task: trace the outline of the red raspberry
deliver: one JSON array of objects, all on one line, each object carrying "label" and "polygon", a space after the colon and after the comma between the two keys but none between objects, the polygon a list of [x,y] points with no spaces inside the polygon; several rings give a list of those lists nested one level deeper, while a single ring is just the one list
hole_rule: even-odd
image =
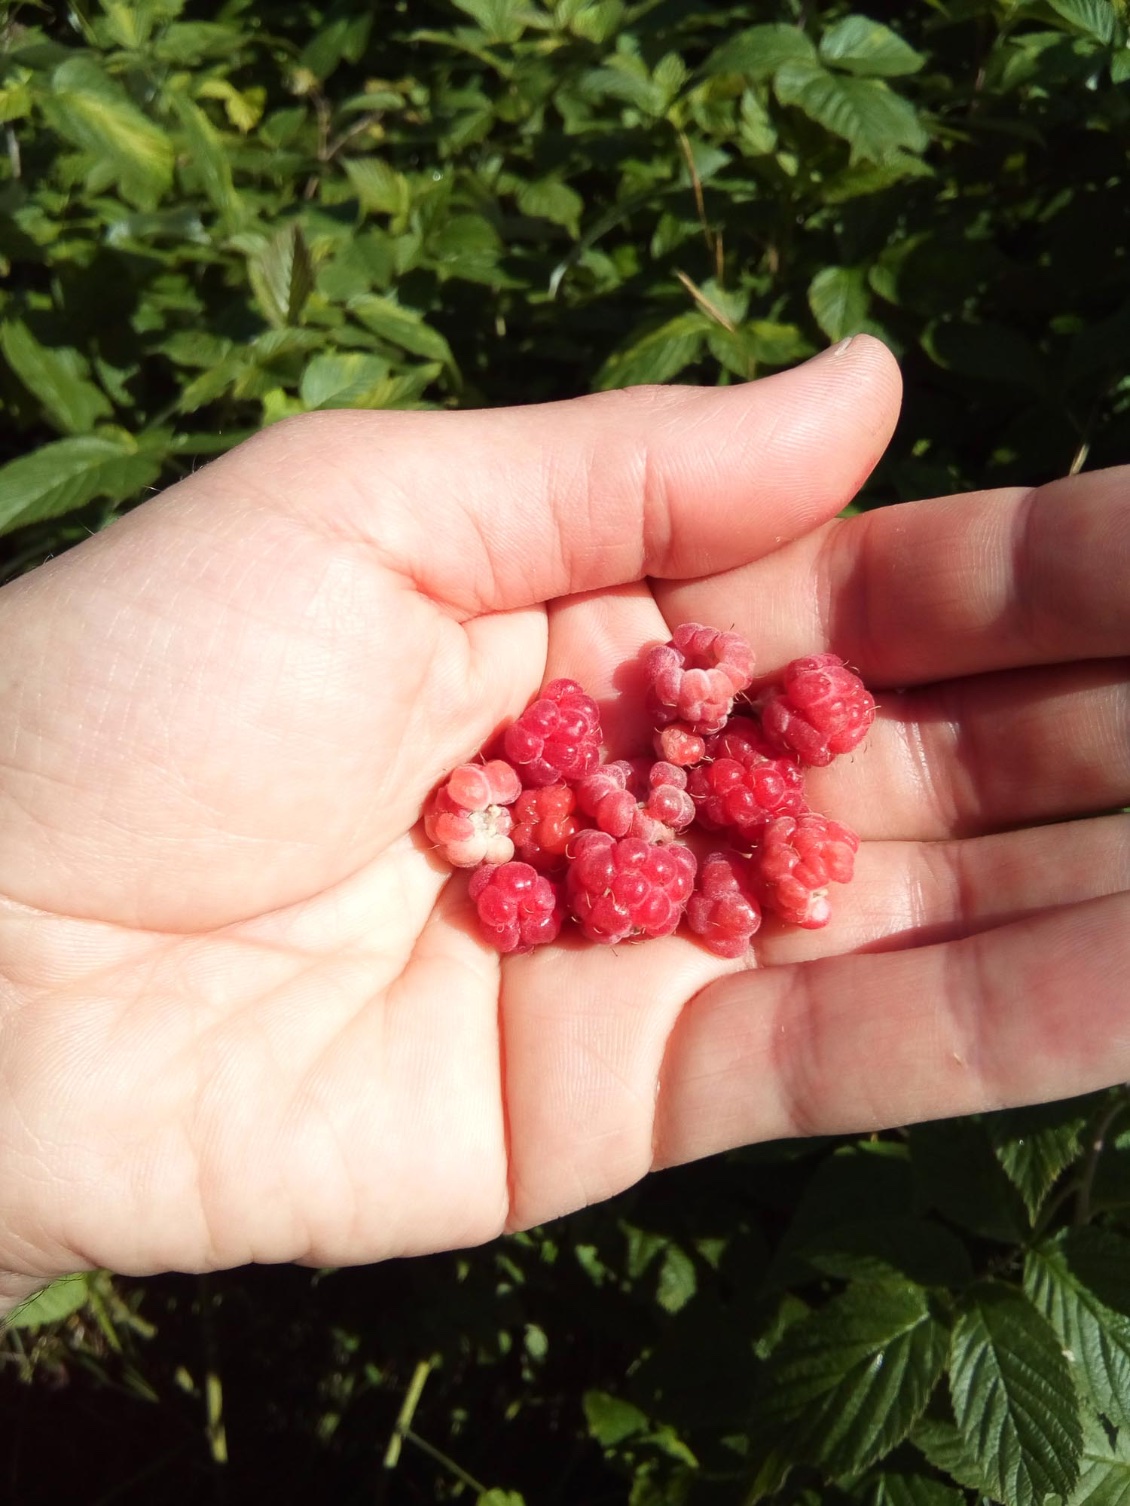
[{"label": "red raspberry", "polygon": [[705,755],[706,747],[704,738],[685,723],[676,721],[658,730],[654,736],[653,745],[660,758],[669,763],[682,767],[688,767],[698,763]]},{"label": "red raspberry", "polygon": [[469,764],[458,767],[434,794],[425,815],[425,832],[448,862],[457,867],[476,867],[480,862],[505,863],[513,856],[514,847],[510,837],[512,818],[506,807],[516,800],[521,791],[521,782],[512,767],[503,760],[493,760],[483,765]]},{"label": "red raspberry", "polygon": [[601,830],[617,838],[632,836],[654,843],[669,842],[694,821],[694,804],[686,790],[687,777],[684,770],[666,762],[657,762],[648,766],[644,760],[627,761],[622,760],[601,766],[577,785],[577,800],[581,810],[593,817]]},{"label": "red raspberry", "polygon": [[633,936],[657,937],[670,934],[676,929],[692,891],[697,864],[689,849],[679,844],[657,845],[630,836],[618,841],[606,832],[585,830],[574,841],[574,856],[566,875],[566,901],[590,940],[612,945]]},{"label": "red raspberry", "polygon": [[576,812],[576,796],[572,789],[562,783],[522,792],[515,803],[512,812],[514,825],[511,835],[517,857],[540,871],[551,871],[565,865],[568,844],[585,823]]},{"label": "red raspberry", "polygon": [[743,719],[707,741],[707,761],[689,771],[687,788],[695,803],[700,824],[709,830],[732,828],[744,835],[754,834],[772,817],[799,814],[804,808],[803,773],[794,759],[774,755],[751,721]]},{"label": "red raspberry", "polygon": [[711,852],[700,867],[695,891],[687,905],[687,920],[690,928],[714,954],[729,958],[741,957],[748,950],[751,939],[761,924],[761,911],[755,894],[754,879],[748,860],[734,853]]},{"label": "red raspberry", "polygon": [[770,822],[761,835],[760,844],[752,859],[763,907],[784,920],[811,930],[826,925],[831,915],[826,889],[830,882],[848,883],[853,875],[854,856],[860,844],[856,834],[843,825],[812,811],[796,817],[783,817]]},{"label": "red raspberry", "polygon": [[598,765],[602,737],[597,706],[577,682],[569,679],[558,679],[549,683],[540,695],[504,734],[504,746],[507,757],[518,769],[526,787],[540,787],[581,778]]},{"label": "red raspberry", "polygon": [[557,939],[565,915],[559,892],[553,882],[526,863],[511,861],[498,865],[484,864],[477,869],[470,879],[469,893],[476,906],[482,931],[486,939],[503,954],[527,950]]},{"label": "red raspberry", "polygon": [[659,727],[678,720],[688,723],[692,731],[705,734],[718,731],[726,724],[735,696],[752,682],[754,660],[751,648],[738,633],[724,633],[692,622],[677,627],[669,644],[651,650],[645,662],[649,681],[648,707]]},{"label": "red raspberry", "polygon": [[779,749],[793,754],[808,766],[826,766],[837,755],[851,751],[862,741],[875,716],[875,701],[861,681],[835,654],[825,653],[794,660],[786,667],[780,685],[767,691],[759,703],[763,729],[768,739]]}]

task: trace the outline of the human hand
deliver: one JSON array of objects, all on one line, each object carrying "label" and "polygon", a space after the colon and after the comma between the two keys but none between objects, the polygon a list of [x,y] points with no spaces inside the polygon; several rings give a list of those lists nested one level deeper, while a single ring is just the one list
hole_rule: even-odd
[{"label": "human hand", "polygon": [[[863,338],[796,371],[741,388],[642,390],[538,408],[465,414],[334,413],[279,424],[0,595],[0,1187],[0,1261],[9,1302],[53,1275],[88,1265],[135,1273],[287,1260],[336,1265],[475,1243],[613,1194],[649,1170],[759,1138],[862,1128],[1080,1092],[1130,1073],[1122,1011],[1130,968],[1127,819],[1023,827],[1125,803],[1130,779],[1126,723],[1130,518],[1123,472],[1081,477],[1030,494],[993,493],[831,521],[876,461],[896,417],[898,374],[882,346]],[[879,695],[881,715],[862,750],[808,779],[815,802],[868,839],[825,932],[761,932],[758,971],[735,970],[683,936],[615,949],[568,943],[502,961],[477,939],[465,888],[431,854],[416,821],[427,792],[557,674],[578,677],[602,703],[614,753],[637,745],[641,728],[617,666],[688,617],[740,628],[766,670],[827,646],[849,658]]]}]

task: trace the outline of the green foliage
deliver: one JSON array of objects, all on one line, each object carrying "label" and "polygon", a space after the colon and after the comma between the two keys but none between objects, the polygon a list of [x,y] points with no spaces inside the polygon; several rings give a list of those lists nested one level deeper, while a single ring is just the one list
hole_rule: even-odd
[{"label": "green foliage", "polygon": [[[862,505],[964,486],[1034,480],[1123,455],[1130,433],[1128,217],[1123,181],[1130,126],[1125,10],[1104,0],[938,0],[856,11],[842,0],[680,7],[671,0],[415,0],[375,12],[362,0],[225,0],[90,0],[67,10],[24,1],[0,20],[0,274],[0,528],[13,531],[8,568],[23,568],[264,423],[328,404],[407,407],[530,401],[638,381],[741,381],[790,364],[857,329],[879,334],[901,355],[909,384],[906,422]],[[53,488],[19,467],[34,452],[58,454],[68,473]],[[46,452],[63,439],[85,448]]]},{"label": "green foliage", "polygon": [[[902,358],[909,397],[900,435],[860,505],[1048,476],[1125,457],[1130,436],[1130,99],[1125,7],[1102,0],[917,0],[913,5],[649,0],[220,0],[86,0],[61,8],[26,1],[0,12],[0,518],[10,574],[38,562],[266,423],[322,407],[448,407],[535,401],[638,382],[732,383],[783,368],[860,329],[883,337]],[[386,1499],[814,1506],[1130,1505],[1130,1136],[1118,1132],[1127,1095],[1118,1093],[861,1140],[763,1147],[654,1179],[606,1206],[476,1252],[351,1273],[265,1272],[132,1285],[97,1275],[57,1284],[22,1308],[0,1342],[0,1360],[23,1379],[110,1379],[163,1404],[131,1422],[154,1499],[200,1499],[195,1468],[214,1470],[225,1398],[238,1457],[288,1478],[280,1502],[316,1475],[318,1498],[351,1500],[381,1473]],[[118,1495],[119,1480],[83,1481],[83,1498]]]}]

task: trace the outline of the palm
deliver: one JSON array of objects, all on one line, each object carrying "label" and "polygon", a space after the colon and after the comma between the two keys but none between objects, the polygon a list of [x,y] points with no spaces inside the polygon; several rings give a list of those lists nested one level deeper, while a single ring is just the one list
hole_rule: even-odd
[{"label": "palm", "polygon": [[[1090,740],[1049,737],[1066,697],[1090,725],[1117,697],[1117,665],[963,682],[887,704],[866,751],[823,776],[819,802],[872,839],[826,933],[762,935],[759,971],[735,973],[684,938],[607,950],[568,944],[500,964],[476,938],[465,897],[422,841],[416,818],[428,789],[524,704],[546,674],[575,674],[603,702],[614,747],[640,740],[622,662],[680,618],[740,625],[771,665],[834,639],[878,685],[895,686],[1033,661],[1033,643],[1002,644],[999,624],[944,621],[969,605],[918,580],[920,623],[898,572],[858,585],[900,542],[898,528],[860,522],[841,545],[821,528],[765,559],[774,542],[832,514],[873,460],[891,415],[889,371],[868,355],[878,415],[871,433],[831,400],[821,426],[844,431],[838,458],[800,500],[703,519],[694,487],[731,485],[743,454],[724,455],[724,420],[701,465],[718,473],[680,482],[675,461],[632,531],[639,493],[605,460],[608,514],[576,538],[520,496],[491,533],[497,486],[489,423],[470,477],[415,445],[416,419],[403,428],[406,463],[369,483],[370,431],[335,415],[318,449],[287,451],[285,432],[260,441],[3,596],[0,631],[18,650],[4,708],[13,731],[0,780],[0,962],[11,986],[0,1129],[11,1229],[36,1228],[35,1252],[0,1246],[0,1265],[43,1275],[83,1262],[139,1271],[289,1259],[336,1263],[474,1242],[616,1192],[651,1167],[757,1137],[888,1122],[1084,1088],[1123,1070],[1071,1040],[1045,956],[1043,1034],[1028,1063],[985,1056],[985,1040],[1012,1032],[1006,983],[1042,925],[1071,968],[1111,926],[1101,895],[1117,887],[1124,828],[1100,821],[962,843],[937,840],[1122,803],[1127,769]],[[441,517],[403,489],[409,471],[427,496],[430,464],[463,494]],[[997,949],[921,946],[1028,916],[993,933]],[[1119,653],[1118,624],[1102,623],[1104,638],[1045,658]],[[518,419],[506,448],[520,485],[530,427]],[[993,743],[1024,763],[1020,781],[997,779]],[[907,1029],[927,990],[929,1043]],[[874,628],[885,612],[910,626],[889,638]],[[799,490],[784,463],[777,491]]]}]

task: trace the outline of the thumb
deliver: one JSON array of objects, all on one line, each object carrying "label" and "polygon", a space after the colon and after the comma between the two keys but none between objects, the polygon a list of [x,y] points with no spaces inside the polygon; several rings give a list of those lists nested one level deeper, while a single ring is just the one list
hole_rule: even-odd
[{"label": "thumb", "polygon": [[524,408],[444,413],[340,411],[309,415],[277,425],[214,464],[232,470],[244,494],[272,478],[271,506],[300,513],[307,522],[371,543],[384,563],[460,617],[528,606],[560,596],[654,577],[682,580],[725,570],[753,559],[822,523],[841,509],[873,468],[895,428],[900,396],[899,368],[884,344],[859,335],[793,370],[732,388],[642,387]]}]

